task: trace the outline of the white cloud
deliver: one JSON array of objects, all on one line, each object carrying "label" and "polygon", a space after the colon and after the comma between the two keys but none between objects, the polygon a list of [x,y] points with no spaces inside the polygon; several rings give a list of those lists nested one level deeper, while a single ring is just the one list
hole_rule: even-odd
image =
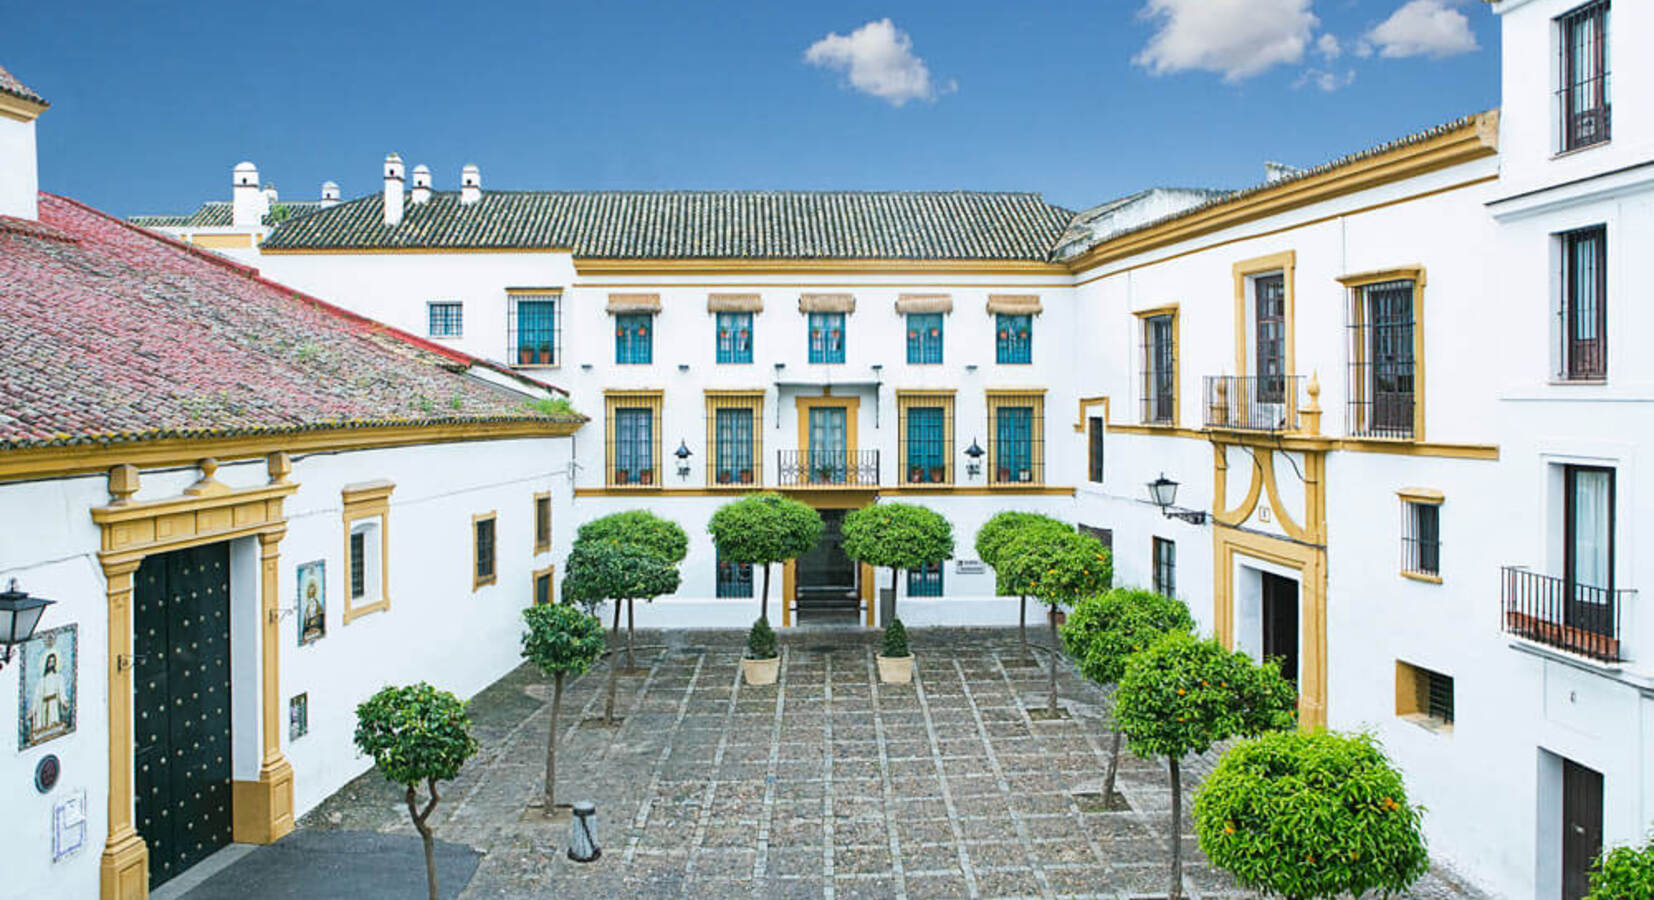
[{"label": "white cloud", "polygon": [[1317,69],[1312,67],[1304,70],[1294,81],[1292,85],[1294,89],[1300,89],[1306,86],[1312,86],[1324,92],[1334,92],[1353,83],[1355,76],[1355,69],[1348,69],[1342,74],[1328,70]]},{"label": "white cloud", "polygon": [[1339,40],[1330,33],[1323,33],[1316,41],[1316,49],[1323,59],[1330,61],[1339,57],[1342,51]]},{"label": "white cloud", "polygon": [[1409,0],[1386,20],[1371,30],[1364,38],[1382,57],[1393,58],[1424,56],[1440,58],[1478,50],[1478,44],[1465,15],[1441,0]]},{"label": "white cloud", "polygon": [[1319,20],[1311,10],[1311,0],[1147,0],[1140,16],[1157,22],[1159,29],[1133,61],[1156,75],[1192,70],[1219,72],[1227,82],[1236,82],[1258,74],[1275,65],[1296,63],[1302,60]]},{"label": "white cloud", "polygon": [[951,80],[940,86],[934,83],[925,60],[913,54],[910,36],[895,26],[890,18],[867,22],[846,36],[831,32],[805,50],[804,60],[807,64],[845,73],[852,89],[888,101],[892,106],[899,107],[912,100],[934,100],[941,94],[957,90],[957,83]]}]

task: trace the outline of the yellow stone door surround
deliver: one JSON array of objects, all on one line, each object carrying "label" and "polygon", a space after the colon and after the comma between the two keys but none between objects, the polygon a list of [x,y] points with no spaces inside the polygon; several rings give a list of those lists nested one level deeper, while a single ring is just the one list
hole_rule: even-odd
[{"label": "yellow stone door surround", "polygon": [[[858,509],[878,502],[878,493],[873,490],[840,490],[826,489],[815,491],[788,491],[787,495],[816,509]],[[782,593],[782,628],[791,627],[794,607],[797,600],[797,558],[784,562]],[[859,595],[865,616],[865,624],[871,628],[875,623],[875,572],[873,566],[858,562]]]},{"label": "yellow stone door surround", "polygon": [[287,480],[292,466],[287,453],[278,451],[267,455],[268,484],[234,489],[216,480],[217,461],[205,458],[198,463],[200,478],[176,497],[136,503],[130,499],[139,490],[139,472],[133,465],[116,465],[109,470],[110,504],[90,510],[101,531],[99,560],[106,578],[108,633],[108,833],[100,861],[101,900],[129,900],[148,897],[148,849],[133,825],[134,746],[132,732],[132,606],[135,571],[147,556],[219,542],[256,536],[259,543],[259,578],[262,747],[258,781],[232,781],[233,840],[239,843],[270,843],[290,832],[294,824],[293,773],[280,748],[279,673],[279,544],[287,529],[282,504],[299,486]]}]

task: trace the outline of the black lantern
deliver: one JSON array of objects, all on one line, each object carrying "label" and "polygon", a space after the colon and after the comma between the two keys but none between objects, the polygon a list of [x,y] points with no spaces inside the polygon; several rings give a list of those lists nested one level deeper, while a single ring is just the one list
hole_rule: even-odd
[{"label": "black lantern", "polygon": [[17,589],[17,581],[14,577],[5,591],[0,593],[0,654],[0,668],[11,660],[13,647],[26,642],[32,638],[46,606],[55,602],[43,598],[33,597]]},{"label": "black lantern", "polygon": [[980,459],[985,453],[974,437],[972,443],[964,452],[969,459],[967,466],[967,474],[971,477],[979,476],[981,469]]},{"label": "black lantern", "polygon": [[681,439],[679,448],[673,453],[679,461],[678,466],[678,473],[681,478],[687,478],[690,474],[690,466],[688,460],[692,454],[686,444],[686,440]]},{"label": "black lantern", "polygon": [[1180,509],[1174,506],[1177,490],[1179,483],[1161,474],[1154,481],[1147,483],[1152,502],[1162,510],[1164,517],[1177,518],[1192,524],[1203,524],[1206,519],[1206,513],[1199,511]]}]

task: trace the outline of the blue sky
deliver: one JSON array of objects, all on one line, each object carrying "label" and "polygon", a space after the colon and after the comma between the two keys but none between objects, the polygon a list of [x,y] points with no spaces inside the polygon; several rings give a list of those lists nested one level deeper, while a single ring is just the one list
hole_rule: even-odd
[{"label": "blue sky", "polygon": [[40,123],[42,186],[120,214],[187,210],[204,199],[227,199],[232,165],[251,158],[286,199],[311,199],[324,179],[338,181],[347,197],[378,189],[379,163],[388,150],[432,167],[437,189],[453,189],[463,163],[480,165],[485,188],[712,188],[1030,190],[1075,209],[1154,184],[1236,187],[1260,181],[1265,158],[1306,166],[1498,103],[1498,23],[1483,3],[1466,0],[1048,0],[1029,2],[617,2],[187,3],[79,2],[18,5],[0,36],[0,63],[54,103]]}]

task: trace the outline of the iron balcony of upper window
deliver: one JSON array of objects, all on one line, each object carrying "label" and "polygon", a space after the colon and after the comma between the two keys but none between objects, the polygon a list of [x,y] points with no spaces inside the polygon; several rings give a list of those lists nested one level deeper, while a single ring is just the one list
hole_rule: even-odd
[{"label": "iron balcony of upper window", "polygon": [[1631,659],[1622,641],[1624,618],[1628,607],[1637,594],[1634,590],[1596,587],[1538,573],[1519,566],[1502,567],[1502,629],[1509,635],[1604,663],[1621,663]]},{"label": "iron balcony of upper window", "polygon": [[1231,376],[1205,376],[1204,382],[1205,398],[1204,424],[1207,429],[1269,433],[1283,433],[1299,431],[1299,390],[1304,376],[1291,375]]},{"label": "iron balcony of upper window", "polygon": [[833,449],[829,450],[777,450],[777,483],[782,487],[835,488],[875,489],[879,484],[879,450],[861,450],[851,451]]}]

